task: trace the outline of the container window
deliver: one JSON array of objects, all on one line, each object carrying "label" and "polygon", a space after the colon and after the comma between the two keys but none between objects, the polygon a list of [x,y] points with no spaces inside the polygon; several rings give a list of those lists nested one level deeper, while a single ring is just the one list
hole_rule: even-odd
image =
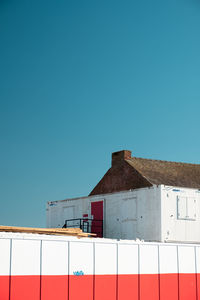
[{"label": "container window", "polygon": [[178,219],[191,220],[196,220],[196,199],[192,197],[183,197],[178,196],[177,199],[177,217]]}]

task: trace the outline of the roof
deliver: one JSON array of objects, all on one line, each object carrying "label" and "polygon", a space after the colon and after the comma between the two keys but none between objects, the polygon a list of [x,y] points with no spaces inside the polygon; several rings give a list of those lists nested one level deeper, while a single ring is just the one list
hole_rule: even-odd
[{"label": "roof", "polygon": [[131,151],[127,150],[124,150],[112,153],[112,165],[111,167],[97,184],[91,192],[90,195],[104,194],[141,188],[150,187],[155,184],[156,185],[161,185],[161,184],[170,186],[191,188],[200,189],[200,164],[196,164],[177,162],[139,158],[131,156]]},{"label": "roof", "polygon": [[161,184],[173,186],[193,188],[200,188],[200,164],[192,164],[188,163],[176,162],[157,160],[147,159],[141,158],[134,157],[125,160],[129,165],[135,169],[145,178],[152,184],[157,184],[157,185]]}]

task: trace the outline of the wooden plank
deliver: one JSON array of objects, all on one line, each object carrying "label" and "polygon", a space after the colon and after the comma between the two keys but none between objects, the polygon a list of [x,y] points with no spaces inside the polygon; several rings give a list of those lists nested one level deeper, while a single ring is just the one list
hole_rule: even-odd
[{"label": "wooden plank", "polygon": [[69,235],[82,237],[95,236],[97,235],[95,234],[85,233],[79,228],[40,228],[22,227],[4,226],[0,226],[0,232],[12,232],[31,233],[40,234],[59,235]]},{"label": "wooden plank", "polygon": [[81,232],[83,231],[79,228],[37,228],[27,227],[23,227],[7,226],[0,226],[0,229],[10,230],[11,229],[21,230],[25,231],[23,230],[31,231],[29,230],[34,231],[39,231],[37,230],[44,231],[56,231],[67,232],[72,231],[77,232]]}]

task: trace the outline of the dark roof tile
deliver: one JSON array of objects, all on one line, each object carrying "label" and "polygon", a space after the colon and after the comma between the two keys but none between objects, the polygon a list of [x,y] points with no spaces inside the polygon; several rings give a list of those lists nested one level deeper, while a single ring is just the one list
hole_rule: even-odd
[{"label": "dark roof tile", "polygon": [[200,165],[198,164],[183,163],[148,159],[132,157],[131,159],[126,160],[126,162],[135,169],[152,184],[157,184],[157,185],[161,184],[181,187],[196,188],[200,188]]}]

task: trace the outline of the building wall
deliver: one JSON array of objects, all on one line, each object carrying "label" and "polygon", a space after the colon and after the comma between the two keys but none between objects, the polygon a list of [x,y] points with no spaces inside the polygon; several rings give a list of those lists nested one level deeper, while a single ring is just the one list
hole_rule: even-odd
[{"label": "building wall", "polygon": [[115,193],[96,195],[87,197],[51,202],[47,203],[47,227],[62,227],[66,219],[72,218],[72,212],[73,214],[73,218],[81,218],[85,215],[88,215],[88,218],[92,218],[91,211],[91,202],[98,201],[103,201],[104,211],[104,237],[108,238],[127,239],[143,239],[149,241],[161,241],[161,191],[159,186],[152,186],[154,187],[135,189],[136,190]]},{"label": "building wall", "polygon": [[158,241],[161,239],[160,224],[160,189],[156,187],[150,188],[144,188],[136,190],[120,193],[110,194],[105,197],[105,213],[104,217],[105,227],[105,237],[111,238],[126,239],[135,239],[137,238],[147,240],[154,240]]},{"label": "building wall", "polygon": [[162,221],[162,241],[171,241],[194,242],[200,242],[200,191],[197,189],[182,188],[162,185],[161,190],[161,195],[162,203],[161,201]]},{"label": "building wall", "polygon": [[[142,239],[146,241],[165,241],[200,242],[200,191],[196,189],[180,188],[162,185],[162,186],[155,186],[147,188],[142,188],[129,191],[97,195],[60,201],[50,202],[47,205],[47,227],[62,227],[66,219],[83,218],[84,214],[91,218],[91,202],[99,201],[103,201],[104,211],[104,237],[108,238],[127,239]],[[70,226],[75,226],[79,223],[73,222]]]},{"label": "building wall", "polygon": [[53,227],[57,228],[58,227],[62,227],[64,224],[66,219],[84,218],[83,217],[84,214],[89,214],[88,218],[89,217],[91,217],[90,212],[90,206],[89,197],[84,197],[80,198],[77,198],[58,201],[48,202],[47,205],[46,212],[46,216],[47,228]]}]

